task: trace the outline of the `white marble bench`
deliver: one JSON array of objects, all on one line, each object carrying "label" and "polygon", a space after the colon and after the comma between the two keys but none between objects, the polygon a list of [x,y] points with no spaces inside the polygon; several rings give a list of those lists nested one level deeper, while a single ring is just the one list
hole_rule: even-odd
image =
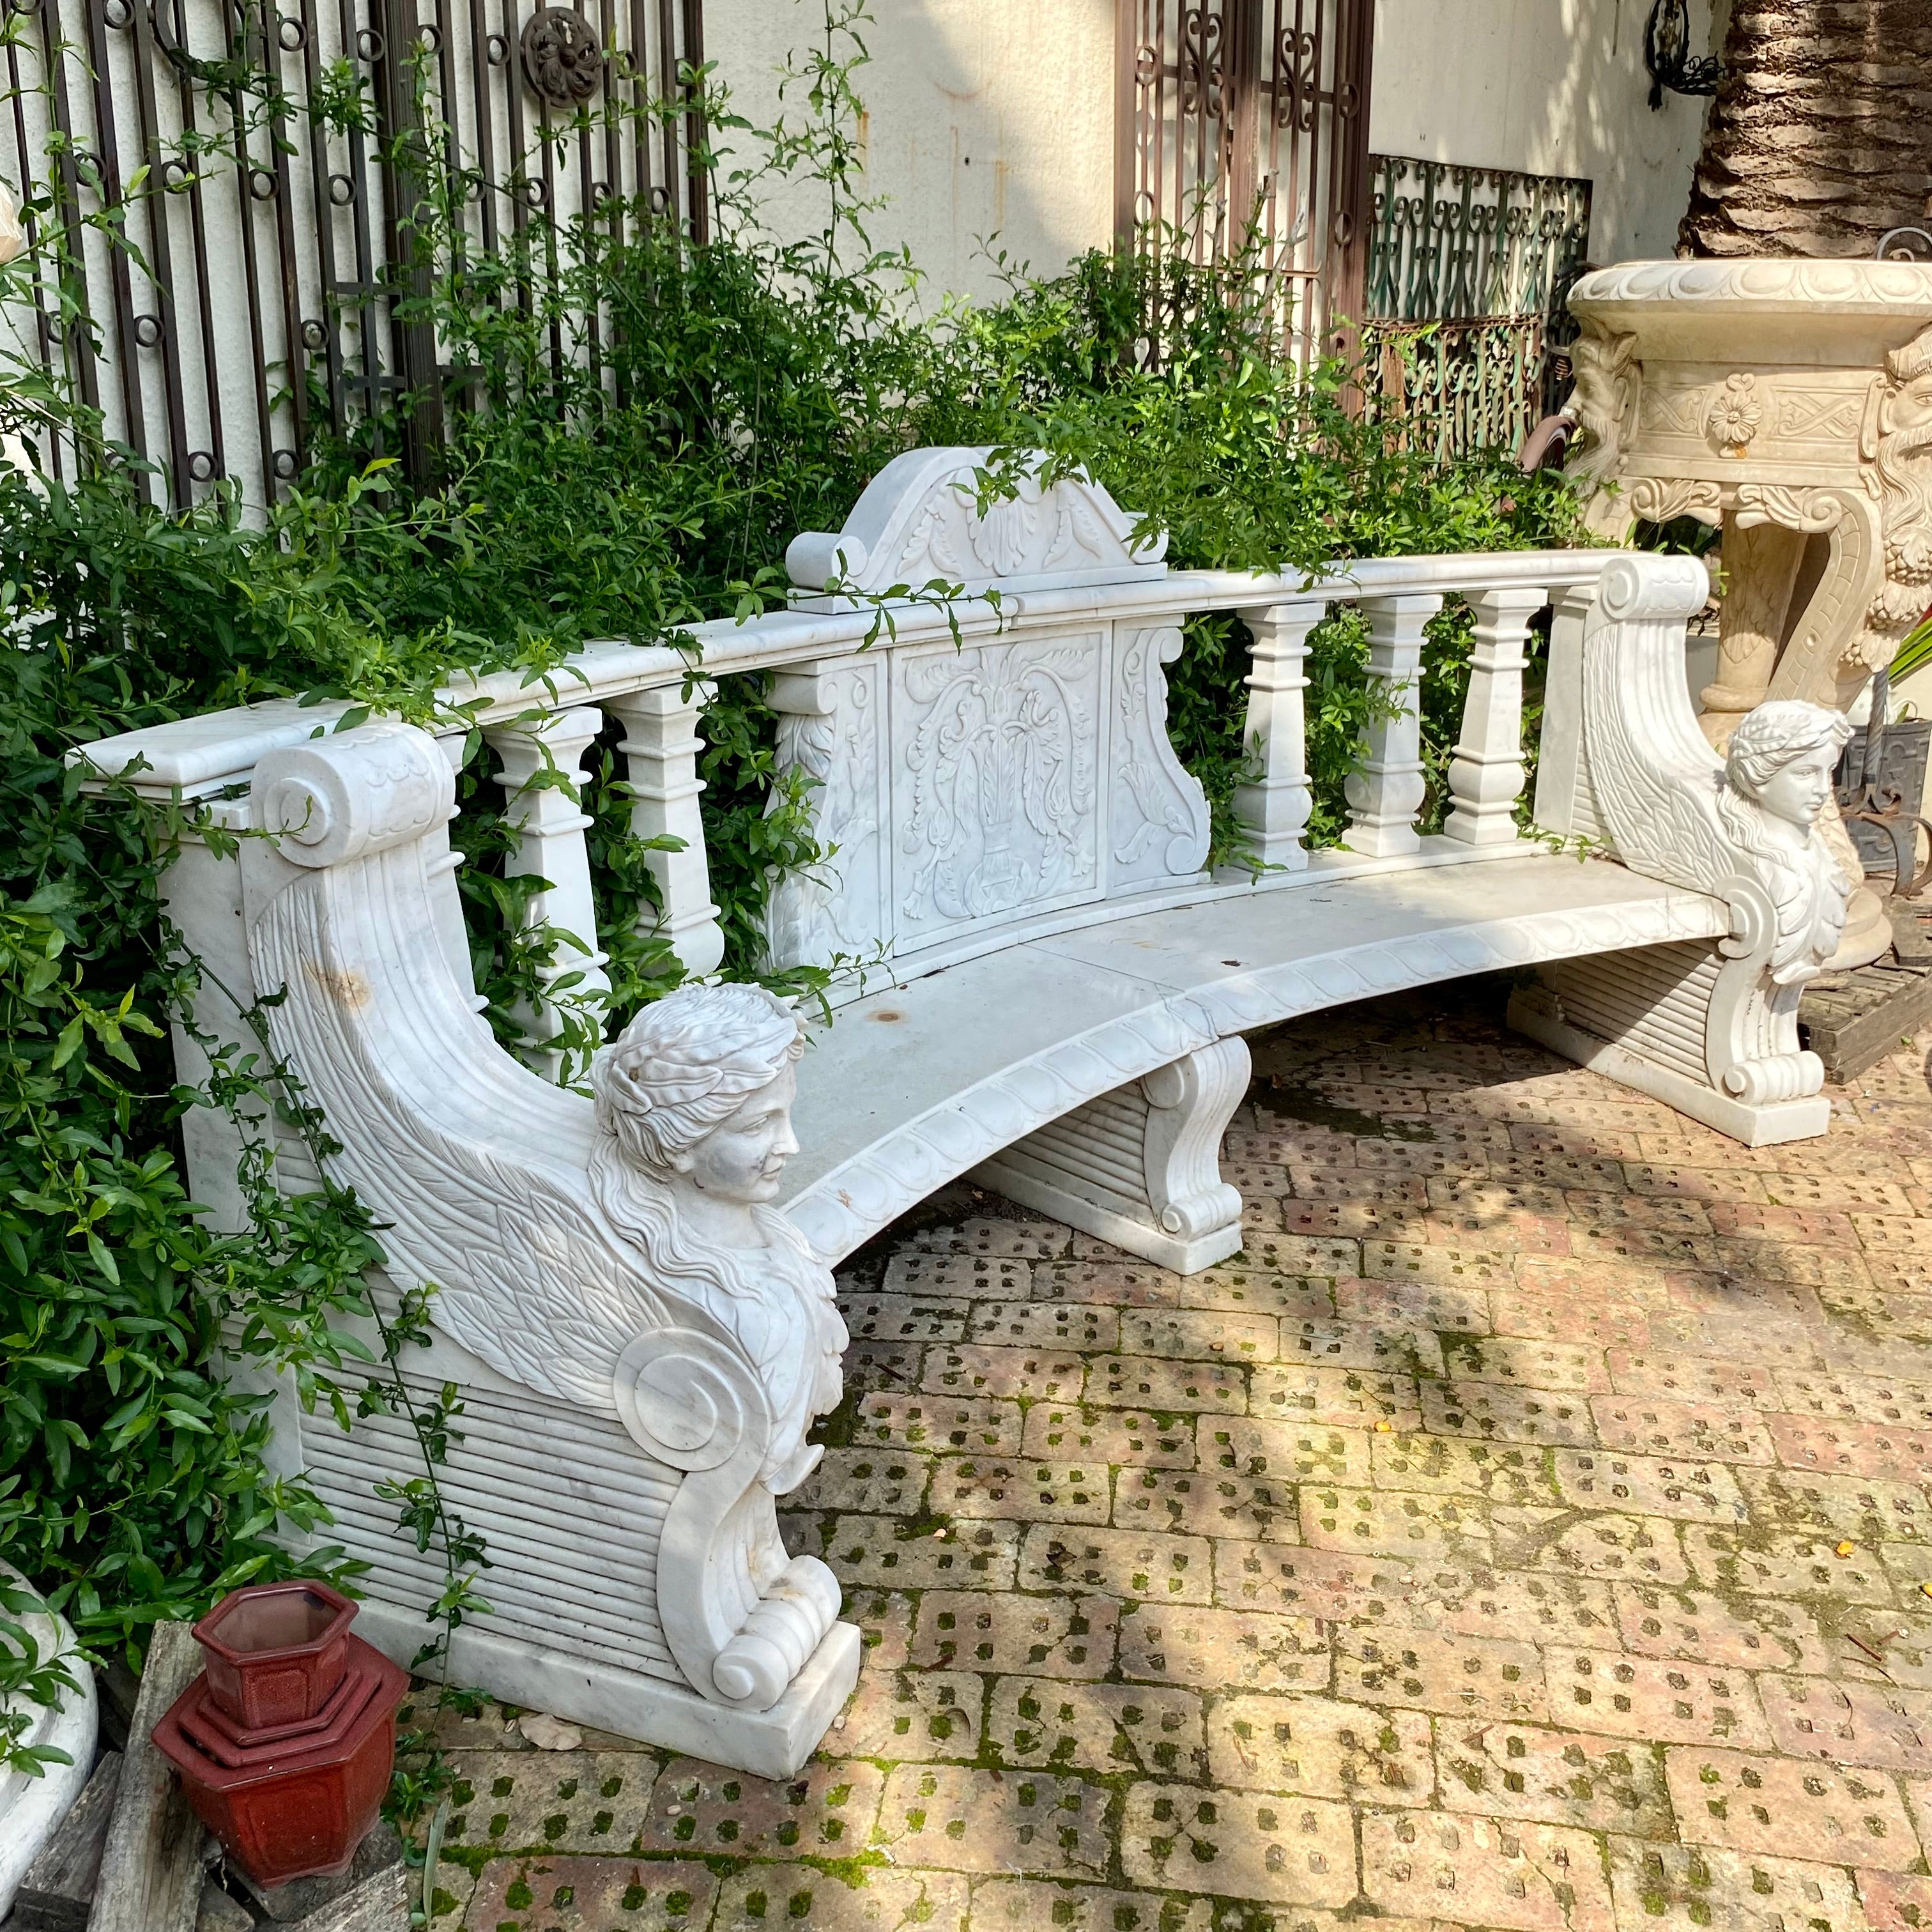
[{"label": "white marble bench", "polygon": [[[803,774],[830,860],[776,891],[767,932],[774,965],[856,962],[797,1066],[794,1151],[762,1237],[693,1234],[706,1182],[638,1154],[615,1124],[623,1108],[676,1109],[728,1059],[732,1028],[770,1033],[769,1004],[701,993],[662,1009],[722,1042],[696,1084],[648,1012],[598,1065],[599,1105],[499,1049],[478,1014],[448,832],[463,721],[442,736],[284,703],[189,720],[86,748],[94,767],[252,838],[184,842],[168,880],[172,916],[209,970],[194,1016],[201,1033],[254,1050],[248,1006],[340,1146],[328,1166],[385,1224],[378,1294],[434,1280],[434,1345],[404,1364],[412,1384],[463,1385],[466,1434],[441,1480],[490,1544],[489,1609],[454,1634],[455,1674],[502,1696],[773,1776],[801,1762],[851,1686],[857,1648],[826,1570],[778,1545],[772,1501],[810,1466],[804,1428],[835,1393],[800,1369],[836,1330],[825,1270],[934,1188],[963,1173],[1184,1272],[1239,1246],[1240,1200],[1217,1172],[1220,1133],[1246,1084],[1246,1033],[1325,1006],[1498,968],[1522,968],[1512,1022],[1558,1049],[1748,1142],[1822,1133],[1821,1070],[1796,1038],[1798,988],[1835,945],[1845,892],[1811,828],[1843,732],[1835,713],[1771,706],[1740,730],[1730,775],[1696,730],[1684,681],[1684,620],[1706,590],[1694,562],[1599,551],[1366,561],[1322,580],[1168,570],[1102,490],[1070,481],[979,510],[970,484],[983,452],[926,450],[882,472],[842,531],[794,544],[794,608],[746,624],[699,627],[703,671],[772,670],[781,772]],[[458,688],[497,755],[518,840],[512,868],[543,878],[531,916],[586,938],[597,929],[584,818],[568,791],[530,782],[552,764],[572,778],[607,712],[622,722],[636,831],[684,842],[655,854],[664,932],[694,976],[722,957],[697,802],[701,704],[677,651],[592,646],[546,690],[496,676]],[[334,1537],[371,1564],[362,1628],[406,1662],[441,1578],[372,1494],[412,1453],[402,1423],[374,1416],[345,1434],[279,1390],[277,1451],[336,1511]],[[1262,871],[1207,872],[1208,806],[1168,742],[1164,676],[1190,612],[1237,610],[1254,636],[1247,722],[1254,770],[1235,800]],[[1363,608],[1381,700],[1350,782],[1346,848],[1310,854],[1302,707],[1307,633],[1339,602]],[[1475,613],[1471,677],[1443,832],[1424,837],[1417,689],[1424,626],[1456,594]],[[1525,639],[1553,603],[1535,817],[1573,851],[1519,835]],[[239,1224],[235,1127],[202,1109],[185,1127],[195,1198]],[[602,956],[556,944],[538,1034],[574,1000],[596,1021]],[[748,1091],[776,1177],[791,1070],[772,1061]],[[284,1186],[315,1184],[304,1144],[272,1125]],[[964,602],[890,597],[934,579],[964,586]],[[196,1039],[176,1030],[183,1078],[206,1069]]]}]

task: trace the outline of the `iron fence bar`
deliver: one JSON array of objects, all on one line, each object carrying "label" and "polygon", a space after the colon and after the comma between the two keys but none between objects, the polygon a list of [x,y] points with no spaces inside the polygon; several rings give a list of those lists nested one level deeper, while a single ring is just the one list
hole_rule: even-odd
[{"label": "iron fence bar", "polygon": [[[603,129],[605,179],[604,212],[610,245],[620,244],[623,237],[623,198],[621,93],[616,0],[601,0],[604,53]],[[605,266],[610,256],[599,245],[602,257],[592,284],[596,300],[602,304]],[[612,350],[615,353],[614,317]]]},{"label": "iron fence bar", "polygon": [[634,118],[632,130],[635,204],[647,217],[654,213],[650,147],[650,86],[648,29],[649,12],[644,0],[630,0],[631,42],[626,62]]},{"label": "iron fence bar", "polygon": [[1118,246],[1130,244],[1134,232],[1135,148],[1137,131],[1138,0],[1114,0],[1114,63],[1112,232]]},{"label": "iron fence bar", "polygon": [[[1307,171],[1304,196],[1297,206],[1306,206],[1307,234],[1304,244],[1310,266],[1318,269],[1328,244],[1323,200],[1324,152],[1320,139],[1324,101],[1322,79],[1325,63],[1339,57],[1327,44],[1330,8],[1318,3],[1311,26],[1304,28],[1294,49],[1298,135],[1306,134]],[[1326,326],[1325,308],[1318,282],[1304,278],[1299,339],[1291,352],[1304,364],[1313,358],[1321,332]],[[1335,133],[1332,86],[1328,92],[1330,136]],[[1298,62],[1305,50],[1307,63],[1305,70]]]},{"label": "iron fence bar", "polygon": [[674,0],[658,0],[661,98],[667,109],[662,122],[664,204],[664,212],[674,224],[681,223],[676,130],[670,109],[680,98]]},{"label": "iron fence bar", "polygon": [[1276,189],[1279,157],[1280,60],[1282,0],[1265,0],[1263,17],[1256,21],[1255,147],[1256,192],[1260,227],[1259,242],[1266,298],[1274,302],[1279,287],[1282,238],[1280,232]]},{"label": "iron fence bar", "polygon": [[[219,404],[219,373],[204,188],[199,166],[185,166],[186,180],[182,190],[188,197],[190,229],[194,261],[198,323],[202,350],[202,378],[206,398],[209,454],[216,474],[226,474],[226,431]],[[177,97],[185,139],[197,133],[193,80],[184,68],[176,69]],[[185,55],[188,51],[184,16],[177,15],[177,44]],[[185,476],[182,487],[184,496],[191,478]],[[172,0],[154,0],[157,8],[170,4]],[[159,12],[154,16],[158,38]]]},{"label": "iron fence bar", "polygon": [[[169,440],[171,499],[178,504],[189,500],[188,451],[178,302],[172,268],[171,224],[164,171],[148,15],[136,0],[129,8],[126,26],[132,31],[134,47],[134,64],[140,154],[150,175],[146,208],[149,237],[148,274],[157,294],[157,340],[150,346],[160,350],[164,405]],[[132,364],[139,343],[130,340],[120,345],[124,358]]]},{"label": "iron fence bar", "polygon": [[584,251],[594,245],[595,208],[595,178],[593,163],[593,123],[586,105],[580,104],[578,112],[577,146],[579,201],[576,226],[578,233],[576,245],[580,266],[586,271],[583,278],[585,296],[583,313],[587,372],[594,386],[601,388],[603,357],[601,323],[597,307],[596,278]]},{"label": "iron fence bar", "polygon": [[[66,41],[52,0],[38,0],[46,73],[50,82],[50,112],[62,142],[55,170],[56,194],[64,210],[62,223],[70,272],[77,280],[83,306],[88,294],[84,225],[80,214],[80,183],[73,153],[74,124],[65,69]],[[83,404],[92,411],[100,410],[99,375],[91,332],[85,319],[70,326],[63,315],[58,323],[64,364],[80,384]]]},{"label": "iron fence bar", "polygon": [[[287,393],[294,439],[289,476],[300,465],[308,445],[306,370],[302,328],[298,252],[295,228],[295,187],[290,166],[290,143],[281,131],[289,116],[283,70],[284,54],[291,50],[283,46],[282,20],[274,0],[261,0],[265,61],[272,63],[272,116],[269,130],[272,157],[274,222],[279,272]],[[276,499],[282,453],[274,448],[272,436],[262,450],[263,502],[272,506]]]},{"label": "iron fence bar", "polygon": [[495,199],[494,122],[489,80],[491,62],[491,38],[488,31],[484,0],[469,0],[471,42],[470,53],[473,95],[478,184],[475,198],[478,205],[482,249],[486,259],[495,256],[498,237],[497,212]]},{"label": "iron fence bar", "polygon": [[[688,220],[692,240],[701,247],[710,237],[708,183],[702,157],[706,137],[701,88],[694,84],[687,94],[688,106],[685,120]],[[684,62],[694,70],[704,64],[702,0],[681,0]]]},{"label": "iron fence bar", "polygon": [[537,204],[541,213],[544,303],[549,314],[550,355],[553,380],[561,381],[565,357],[561,320],[555,297],[557,278],[556,158],[552,139],[550,104],[539,95],[538,106],[538,156],[540,169],[541,197]]},{"label": "iron fence bar", "polygon": [[[46,307],[46,284],[42,274],[39,218],[27,205],[27,185],[33,178],[32,149],[28,128],[26,103],[26,92],[21,69],[20,40],[10,38],[6,49],[20,173],[23,232],[28,243],[34,314],[34,352],[50,378],[53,375],[54,321]],[[47,456],[51,471],[56,481],[63,478],[61,440],[50,424],[46,439]],[[58,314],[58,295],[54,298]]]},{"label": "iron fence bar", "polygon": [[527,149],[526,146],[522,94],[517,77],[520,35],[518,20],[518,0],[502,0],[504,66],[509,83],[506,89],[508,147],[506,158],[509,170],[503,178],[510,205],[516,304],[520,314],[533,316],[528,236],[530,208],[526,196]]},{"label": "iron fence bar", "polygon": [[380,0],[374,62],[382,184],[385,200],[385,277],[390,290],[394,388],[403,404],[399,430],[405,475],[419,484],[430,480],[442,434],[441,387],[433,326],[419,314],[405,314],[405,305],[422,303],[430,293],[430,272],[420,232],[421,199],[426,190],[419,176],[424,131],[406,49],[416,38],[404,28],[414,22],[409,0]]},{"label": "iron fence bar", "polygon": [[[94,160],[104,211],[118,211],[124,221],[126,208],[103,16],[104,0],[87,0],[82,8],[87,28],[88,62],[94,97]],[[126,443],[144,463],[148,455],[145,407],[137,362],[127,350],[134,341],[132,278],[127,248],[117,236],[108,238],[106,265],[117,344],[123,351],[116,358],[124,418],[124,429]],[[145,496],[151,491],[148,476],[140,474],[136,486]]]},{"label": "iron fence bar", "polygon": [[1374,0],[1342,0],[1342,10],[1336,38],[1336,64],[1333,78],[1331,205],[1324,256],[1325,310],[1322,326],[1332,342],[1337,312],[1354,329],[1362,321],[1368,224],[1367,130],[1372,80]]},{"label": "iron fence bar", "polygon": [[[272,404],[268,380],[257,230],[254,206],[256,172],[251,150],[244,93],[238,82],[229,89],[228,104],[236,152],[235,170],[242,259],[253,353],[249,358],[254,394],[259,454],[265,475],[268,473],[272,440]],[[228,20],[228,54],[230,60],[241,66],[248,62],[249,14],[245,9]],[[190,467],[190,482],[209,481],[224,472],[212,469],[208,478],[194,478]]]},{"label": "iron fence bar", "polygon": [[620,378],[614,316],[606,322],[604,310],[605,278],[611,250],[622,242],[623,196],[620,73],[616,0],[599,0],[602,35],[604,85],[602,105],[604,180],[601,209],[592,208],[592,220],[586,225],[586,239],[594,236],[598,256],[587,287],[587,301],[594,304],[599,327],[606,328],[609,338],[613,394]]},{"label": "iron fence bar", "polygon": [[[344,370],[344,386],[332,402],[338,426],[346,426],[348,418],[347,397],[353,389],[362,392],[374,456],[384,454],[385,442],[379,407],[382,369],[378,320],[374,298],[378,290],[367,140],[360,113],[351,116],[344,134],[348,167],[338,178],[346,190],[340,204],[348,212],[355,254],[355,279],[332,283],[330,295],[352,299],[358,350],[355,378]],[[374,68],[370,52],[375,44],[376,28],[359,28],[356,0],[338,0],[345,59],[358,68]],[[370,96],[371,106],[378,105],[372,74]],[[337,326],[327,321],[332,335]]]},{"label": "iron fence bar", "polygon": [[[308,116],[310,191],[316,238],[316,262],[321,314],[299,324],[308,358],[303,364],[303,425],[306,427],[308,373],[318,351],[322,358],[332,420],[338,428],[345,375],[340,334],[331,309],[338,284],[334,212],[332,201],[328,130],[312,107]],[[301,0],[302,70],[312,104],[320,85],[321,68],[318,0]],[[308,461],[312,452],[312,442],[305,434],[298,445],[298,460]],[[212,366],[209,376],[212,394],[215,377]]]}]

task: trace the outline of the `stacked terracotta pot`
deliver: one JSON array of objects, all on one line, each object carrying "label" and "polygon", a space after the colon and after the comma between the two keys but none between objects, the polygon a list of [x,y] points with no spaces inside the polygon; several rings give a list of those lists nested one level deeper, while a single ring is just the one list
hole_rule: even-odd
[{"label": "stacked terracotta pot", "polygon": [[407,1686],[406,1674],[348,1630],[356,1606],[322,1582],[301,1580],[247,1587],[231,1594],[194,1629],[208,1666],[154,1727],[154,1743],[178,1768],[188,1800],[236,1864],[263,1886],[346,1870],[361,1839],[376,1822],[393,1767],[396,1709]]}]

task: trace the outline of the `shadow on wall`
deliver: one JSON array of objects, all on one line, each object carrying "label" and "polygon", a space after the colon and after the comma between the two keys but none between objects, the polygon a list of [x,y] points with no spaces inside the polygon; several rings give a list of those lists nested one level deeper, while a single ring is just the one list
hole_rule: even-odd
[{"label": "shadow on wall", "polygon": [[[1661,110],[1650,109],[1642,39],[1651,0],[1378,0],[1370,142],[1375,151],[1464,164],[1586,178],[1593,182],[1590,259],[1599,262],[1672,256],[1700,142],[1706,100],[1666,93]],[[1729,0],[1688,0],[1690,44],[1697,52],[1720,46]]]},{"label": "shadow on wall", "polygon": [[[934,306],[948,290],[984,299],[1001,292],[994,252],[1050,274],[1089,248],[1106,245],[1112,236],[1114,0],[887,0],[859,30],[872,58],[855,75],[855,88],[868,110],[860,131],[868,194],[890,199],[866,224],[875,247],[908,249],[926,278],[925,299]],[[778,74],[788,54],[824,38],[824,0],[706,0],[706,46],[740,112],[757,126],[770,125],[782,110],[794,125],[809,113],[802,85],[778,99]],[[781,236],[810,234],[825,224],[825,190],[794,188],[774,194],[765,218]],[[742,159],[748,137],[734,136]]]}]

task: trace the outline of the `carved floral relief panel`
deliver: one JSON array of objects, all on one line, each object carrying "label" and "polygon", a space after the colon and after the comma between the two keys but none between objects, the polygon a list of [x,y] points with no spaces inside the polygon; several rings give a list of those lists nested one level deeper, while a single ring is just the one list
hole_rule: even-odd
[{"label": "carved floral relief panel", "polygon": [[971,926],[1096,896],[1103,888],[1100,800],[1108,638],[1097,632],[958,650],[949,645],[893,653],[891,663],[893,748],[894,922],[900,950],[931,944]]},{"label": "carved floral relief panel", "polygon": [[1030,478],[1022,482],[1015,496],[994,502],[982,514],[971,493],[964,488],[934,491],[905,538],[896,562],[899,580],[916,586],[936,578],[953,582],[1014,578],[1049,572],[1091,570],[1106,566],[1119,548],[1094,506],[1077,488],[1046,492]]},{"label": "carved floral relief panel", "polygon": [[1862,375],[1847,380],[1840,373],[1788,373],[1695,365],[1654,370],[1644,388],[1638,412],[1637,437],[1654,453],[1694,460],[1736,459],[1746,453],[1759,461],[1830,464],[1849,474],[1856,466],[1857,444],[1871,382]]},{"label": "carved floral relief panel", "polygon": [[866,657],[819,673],[812,681],[815,710],[784,710],[786,691],[775,692],[780,709],[777,750],[778,768],[802,771],[810,785],[816,838],[832,855],[818,865],[784,874],[775,887],[766,918],[773,965],[828,964],[836,959],[862,960],[874,956],[890,931],[889,858],[883,774],[889,757],[884,658]]},{"label": "carved floral relief panel", "polygon": [[1195,872],[1204,864],[1209,842],[1209,812],[1202,786],[1182,766],[1167,733],[1166,665],[1180,656],[1183,637],[1178,626],[1121,629],[1115,636],[1114,737],[1110,760],[1108,890],[1156,884]]}]

